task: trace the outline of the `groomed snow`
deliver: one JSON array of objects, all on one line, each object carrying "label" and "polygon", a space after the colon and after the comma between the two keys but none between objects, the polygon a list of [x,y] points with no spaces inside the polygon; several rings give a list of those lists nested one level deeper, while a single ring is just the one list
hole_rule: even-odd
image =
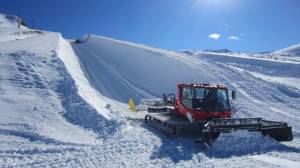
[{"label": "groomed snow", "polygon": [[[197,56],[186,55],[166,50],[148,47],[131,43],[99,36],[91,35],[89,39],[83,43],[71,45],[78,56],[85,74],[91,83],[100,93],[111,98],[126,103],[132,96],[137,101],[142,98],[160,95],[162,93],[176,93],[176,84],[179,82],[212,82],[225,83],[230,87],[237,90],[239,97],[238,101],[234,102],[235,115],[239,117],[261,117],[271,120],[283,121],[287,122],[293,126],[294,132],[297,136],[299,129],[299,98],[294,96],[299,94],[299,90],[295,87],[296,83],[290,82],[299,80],[300,63],[293,62],[254,58],[249,57],[215,54],[201,54]],[[213,165],[227,164],[234,168],[237,160],[241,159],[239,166],[250,167],[252,159],[244,156],[258,153],[274,155],[273,151],[277,151],[274,159],[287,155],[293,157],[298,155],[297,148],[286,146],[265,138],[258,135],[253,136],[246,133],[238,133],[237,139],[229,139],[236,136],[235,134],[224,139],[227,135],[220,138],[216,146],[208,153],[204,152],[205,157],[197,155],[200,151],[196,152],[189,160],[194,162],[195,156],[200,157],[200,162],[193,163],[192,165],[199,165],[203,166],[207,157],[223,158],[221,159],[211,159],[217,162]],[[172,156],[173,151],[159,151],[158,155],[163,155],[171,158],[175,165],[185,166],[189,165],[189,161],[185,160],[183,155],[176,157]],[[274,166],[274,165],[264,162],[259,162],[260,167]],[[275,78],[269,79],[265,76],[280,76],[281,82]],[[175,146],[179,141],[171,139]],[[278,154],[279,151],[291,151],[286,153]],[[181,154],[186,154],[185,149],[181,149]],[[234,157],[233,161],[227,157]],[[128,110],[123,109],[123,114]],[[160,137],[163,142],[165,137]],[[224,149],[224,144],[229,146]],[[258,78],[258,74],[264,79]],[[294,142],[298,140],[296,135]],[[242,144],[244,148],[239,148]],[[243,165],[247,162],[249,165]],[[126,115],[133,116],[129,113]],[[135,130],[139,130],[136,126]]]},{"label": "groomed snow", "polygon": [[220,80],[209,74],[205,67],[199,66],[190,66],[188,62],[175,53],[167,51],[130,43],[125,43],[121,41],[113,40],[99,36],[91,35],[88,41],[80,44],[74,44],[72,45],[81,62],[84,71],[92,86],[101,92],[103,95],[125,103],[131,98],[137,101],[143,98],[151,98],[160,96],[164,93],[176,93],[176,85],[180,82],[215,82]]},{"label": "groomed snow", "polygon": [[81,97],[82,97],[98,111],[101,115],[107,119],[111,119],[110,114],[110,110],[106,108],[107,104],[104,99],[102,95],[98,93],[98,91],[91,87],[89,82],[84,75],[84,74],[80,67],[79,61],[71,46],[69,42],[61,37],[60,38],[60,42],[58,50],[58,54],[59,58],[63,61],[68,71],[72,77],[75,81],[76,87],[78,88],[78,92]]},{"label": "groomed snow", "polygon": [[[42,32],[29,37],[18,29],[0,26],[0,37],[7,38],[0,43],[0,105],[1,109],[0,128],[0,167],[126,167],[280,167],[300,167],[300,142],[299,138],[300,122],[300,105],[298,85],[300,66],[295,62],[272,61],[239,57],[233,57],[229,55],[199,54],[194,55],[175,52],[93,35],[88,37],[79,44],[71,44],[58,33]],[[261,117],[269,119],[288,122],[293,128],[295,140],[291,142],[280,143],[256,133],[252,133],[241,131],[221,135],[210,149],[204,149],[202,145],[195,143],[193,138],[187,137],[171,137],[144,124],[143,113],[132,113],[128,108],[127,102],[130,97],[138,101],[142,98],[154,98],[164,93],[176,93],[176,86],[177,82],[214,82],[223,83],[238,91],[238,100],[233,102],[235,115],[239,117]],[[18,32],[18,36],[10,32]]]}]

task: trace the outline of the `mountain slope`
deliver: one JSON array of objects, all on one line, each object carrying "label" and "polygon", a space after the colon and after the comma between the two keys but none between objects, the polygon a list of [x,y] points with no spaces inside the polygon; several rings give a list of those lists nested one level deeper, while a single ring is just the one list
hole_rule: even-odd
[{"label": "mountain slope", "polygon": [[18,17],[17,17],[13,15],[0,14],[0,27],[10,27],[8,28],[17,27],[18,25]]},{"label": "mountain slope", "polygon": [[300,56],[300,44],[297,44],[292,46],[279,50],[278,49],[275,53],[283,55],[298,56]]},{"label": "mountain slope", "polygon": [[[0,167],[135,167],[225,167],[274,167],[299,165],[300,143],[299,139],[300,117],[298,112],[300,108],[299,97],[299,64],[295,63],[236,57],[215,54],[192,56],[170,51],[93,35],[78,44],[70,44],[57,33],[41,31],[31,36],[27,36],[25,32],[33,32],[37,30],[0,26],[1,37],[6,37],[0,44],[0,142],[1,146],[0,155]],[[235,116],[263,117],[268,119],[286,121],[293,126],[295,137],[294,141],[285,143],[279,143],[255,133],[239,132],[222,135],[209,150],[203,149],[200,144],[194,143],[194,139],[187,137],[170,137],[144,124],[143,113],[133,113],[129,110],[126,102],[132,97],[137,101],[141,98],[150,98],[159,96],[163,93],[175,93],[177,82],[215,82],[224,83],[238,91],[238,101],[234,102]]]}]

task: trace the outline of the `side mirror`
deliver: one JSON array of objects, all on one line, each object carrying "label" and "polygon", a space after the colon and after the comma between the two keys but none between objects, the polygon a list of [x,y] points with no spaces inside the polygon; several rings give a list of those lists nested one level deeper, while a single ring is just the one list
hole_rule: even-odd
[{"label": "side mirror", "polygon": [[236,92],[234,91],[232,91],[231,95],[233,100],[237,99],[236,98]]}]

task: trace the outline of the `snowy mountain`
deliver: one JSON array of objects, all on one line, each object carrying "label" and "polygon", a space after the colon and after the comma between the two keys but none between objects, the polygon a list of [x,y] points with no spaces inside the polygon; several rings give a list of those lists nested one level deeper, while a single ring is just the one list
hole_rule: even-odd
[{"label": "snowy mountain", "polygon": [[[40,34],[42,34],[44,31],[28,29],[25,25],[24,27],[24,22],[19,18],[17,16],[11,15],[2,14],[0,13],[0,33],[1,39],[0,37],[0,42],[5,42],[10,41],[19,40],[27,38]],[[20,28],[18,28],[19,24],[20,21]]]},{"label": "snowy mountain", "polygon": [[195,49],[191,50],[187,50],[179,51],[179,53],[184,53],[192,56],[204,54],[217,55],[223,55],[232,56],[243,57],[256,58],[270,60],[277,60],[289,62],[289,61],[294,62],[300,62],[300,44],[298,44],[282,49],[271,52],[238,52],[232,51],[228,49],[218,50],[206,50],[200,51]]},{"label": "snowy mountain", "polygon": [[13,28],[11,27],[16,27],[18,26],[18,22],[19,18],[16,16],[12,15],[0,14],[0,26],[3,27],[8,27]]},{"label": "snowy mountain", "polygon": [[[295,61],[272,60],[263,58],[255,58],[243,55],[223,53],[210,53],[200,52],[192,56],[188,53],[171,51],[95,35],[89,35],[77,43],[66,40],[58,33],[29,29],[25,27],[18,28],[14,19],[8,18],[4,15],[0,15],[0,134],[0,167],[225,167],[283,167],[299,167],[300,163],[300,133],[300,64]],[[145,125],[143,113],[133,113],[128,108],[127,102],[131,97],[137,102],[143,98],[157,98],[163,93],[176,93],[176,84],[181,82],[214,82],[226,84],[229,88],[237,91],[238,99],[233,102],[236,117],[260,117],[271,120],[288,122],[293,128],[294,138],[292,142],[280,143],[255,133],[241,132],[226,134],[221,136],[210,149],[205,149],[188,137],[173,138]]]},{"label": "snowy mountain", "polygon": [[283,55],[292,56],[300,56],[300,44],[297,44],[292,46],[276,51],[275,53]]}]

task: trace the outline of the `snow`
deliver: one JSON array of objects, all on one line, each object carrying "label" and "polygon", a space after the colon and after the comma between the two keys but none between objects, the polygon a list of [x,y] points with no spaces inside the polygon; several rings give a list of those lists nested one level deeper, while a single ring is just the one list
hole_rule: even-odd
[{"label": "snow", "polygon": [[90,86],[89,82],[85,77],[83,72],[80,67],[79,61],[71,47],[70,43],[61,37],[60,38],[60,43],[58,51],[58,55],[63,62],[64,62],[67,69],[70,74],[75,81],[76,87],[78,88],[78,92],[81,97],[82,97],[98,111],[101,115],[107,119],[111,118],[109,113],[110,113],[109,109],[105,108],[107,104],[104,99],[102,95],[98,93],[95,89]]},{"label": "snow", "polygon": [[[71,142],[91,142],[95,141],[84,134],[90,134],[83,130],[81,131],[68,122],[58,113],[64,113],[60,98],[61,94],[68,94],[66,93],[59,93],[58,86],[63,84],[64,80],[72,80],[66,76],[60,76],[62,75],[58,68],[62,68],[64,66],[54,52],[58,42],[59,36],[54,33],[48,33],[37,38],[33,38],[13,43],[3,43],[0,48],[1,58],[1,89],[1,105],[3,112],[1,119],[1,132],[10,135],[15,135],[32,140],[37,140],[42,141],[59,143],[64,141]],[[43,48],[39,48],[40,44],[43,44]],[[76,139],[81,136],[86,138]],[[57,132],[59,129],[61,133]]]},{"label": "snow", "polygon": [[264,156],[258,155],[252,155],[254,156],[250,156],[250,158],[261,161],[272,164],[272,165],[277,166],[289,168],[295,168],[300,166],[300,163],[299,162],[283,159],[279,159],[277,158],[275,159],[272,157],[267,156],[263,155]]},{"label": "snow", "polygon": [[273,61],[280,62],[292,62],[290,63],[300,62],[300,44],[297,44],[286,48],[270,52],[262,52],[258,53],[252,52],[237,52],[231,51],[227,49],[219,50],[207,50],[201,51],[195,50],[189,51],[190,50],[177,51],[180,53],[186,54],[191,56],[200,55],[206,55],[219,56],[238,57],[253,59],[257,59]]},{"label": "snow", "polygon": [[17,19],[18,19],[16,16],[12,15],[0,14],[0,26],[3,27],[11,27],[9,28],[13,27],[17,27],[18,25]]},{"label": "snow", "polygon": [[[86,36],[79,44],[71,43],[63,38],[59,33],[40,31],[25,28],[17,29],[0,15],[0,19],[6,26],[0,26],[0,116],[0,167],[275,167],[299,167],[300,163],[299,155],[300,151],[300,118],[299,81],[300,64],[296,61],[273,60],[261,58],[246,57],[242,54],[237,55],[198,52],[194,54],[189,52],[181,53],[113,39],[95,35]],[[261,117],[267,119],[287,122],[293,127],[294,141],[280,143],[256,133],[241,131],[223,134],[215,141],[210,149],[206,149],[200,144],[195,143],[193,137],[171,137],[144,124],[143,113],[133,113],[128,108],[127,102],[131,97],[137,102],[144,98],[155,99],[163,93],[176,93],[176,84],[181,82],[210,82],[223,83],[236,90],[238,94],[238,99],[233,104],[236,117]]]},{"label": "snow", "polygon": [[[283,61],[222,54],[201,54],[196,57],[189,55],[180,54],[162,49],[153,48],[98,36],[91,35],[88,41],[80,44],[73,44],[74,51],[80,59],[82,67],[86,75],[96,89],[104,95],[122,102],[127,102],[132,96],[137,100],[151,97],[148,92],[154,96],[159,95],[164,92],[169,93],[176,93],[176,84],[184,80],[187,82],[221,82],[238,89],[238,93],[243,93],[238,102],[234,102],[237,113],[236,115],[242,117],[262,117],[272,120],[285,121],[291,124],[297,131],[299,127],[299,100],[292,94],[298,94],[297,83],[290,82],[299,80],[299,64],[296,62]],[[233,143],[228,144],[230,150],[223,157],[237,156],[259,152],[266,153],[272,153],[273,150],[277,151],[286,150],[281,145],[276,142],[268,143],[271,141],[249,134],[246,138],[252,137],[252,145],[244,145],[245,148],[240,149],[236,148],[248,142],[246,141],[235,146]],[[159,156],[164,155],[171,157],[174,162],[178,162],[179,158],[184,156],[175,157],[169,155],[171,151],[160,153],[158,151]],[[258,78],[257,74],[268,76],[275,76],[274,80],[263,79]],[[216,151],[213,157],[218,157],[222,156],[221,149]],[[116,85],[103,86],[103,83],[119,83]],[[177,71],[178,63],[183,71]],[[110,94],[119,89],[120,91],[114,95]],[[277,80],[276,76],[280,76],[281,82]],[[219,144],[223,145],[222,136]],[[137,91],[140,95],[133,96]],[[262,142],[266,142],[261,148]],[[186,74],[185,69],[190,72]],[[227,140],[233,142],[238,142],[238,141]],[[131,87],[122,86],[123,84]],[[131,88],[140,88],[135,90]],[[183,150],[181,153],[187,153]]]},{"label": "snow", "polygon": [[297,44],[292,46],[276,51],[275,53],[283,55],[294,56],[300,56],[300,44]]},{"label": "snow", "polygon": [[[137,101],[142,98],[151,98],[160,96],[164,93],[176,93],[176,85],[180,82],[214,82],[218,80],[209,75],[205,68],[200,66],[192,67],[185,63],[187,61],[181,58],[181,56],[171,52],[152,48],[139,45],[135,45],[131,43],[127,43],[98,36],[91,35],[90,39],[86,42],[81,44],[73,44],[74,51],[78,56],[80,60],[87,77],[91,82],[92,86],[101,91],[103,95],[125,103],[131,98]],[[144,64],[140,64],[140,62],[145,62]]]},{"label": "snow", "polygon": [[213,143],[209,151],[210,155],[213,155],[219,157],[240,156],[242,155],[263,153],[267,151],[278,150],[285,150],[286,148],[285,146],[268,137],[265,137],[260,134],[256,132],[241,131],[237,131],[235,132],[227,133],[220,136],[217,141]]},{"label": "snow", "polygon": [[0,39],[0,43],[3,42],[19,40],[31,37],[40,34],[44,33],[43,31],[35,30],[30,30],[26,27],[22,25],[18,29],[18,19],[17,17],[12,15],[8,15],[2,14],[0,12],[0,34],[1,38]]},{"label": "snow", "polygon": [[275,51],[274,54],[278,55],[279,58],[283,60],[288,60],[300,62],[300,44],[295,44],[297,45],[293,45],[289,47],[279,50]]}]

